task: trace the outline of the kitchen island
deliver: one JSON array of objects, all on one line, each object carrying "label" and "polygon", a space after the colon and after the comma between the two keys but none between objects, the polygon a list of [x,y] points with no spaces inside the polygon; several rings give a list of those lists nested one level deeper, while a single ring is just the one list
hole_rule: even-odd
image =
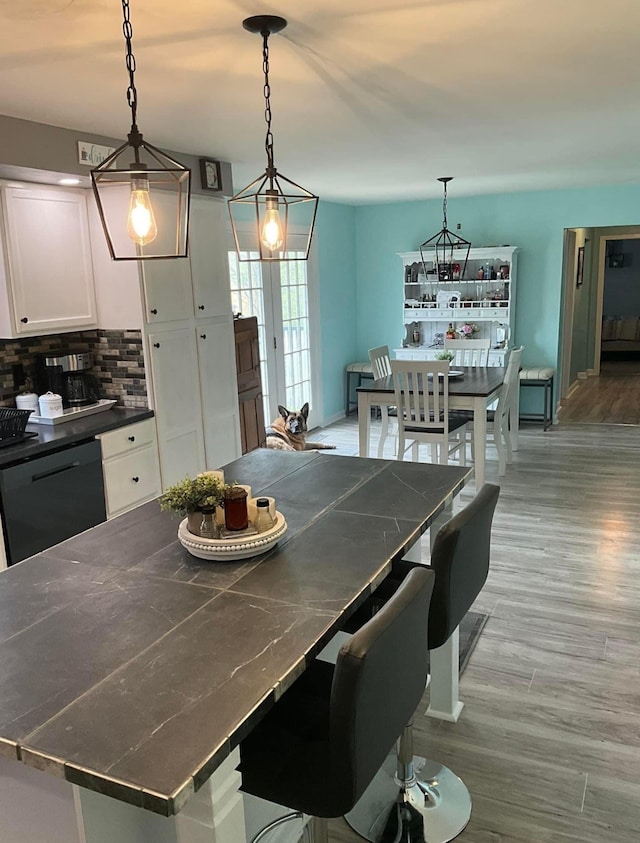
[{"label": "kitchen island", "polygon": [[[263,556],[232,562],[207,562],[191,558],[176,540],[177,521],[152,501],[0,573],[0,776],[0,839],[20,843],[107,843],[189,843],[203,839],[245,843],[237,748],[245,735],[301,673],[305,667],[450,502],[469,477],[469,469],[335,456],[260,450],[225,467],[226,476],[274,497],[290,528],[278,547]],[[57,832],[47,816],[39,827],[30,807],[37,801],[59,819]]]}]

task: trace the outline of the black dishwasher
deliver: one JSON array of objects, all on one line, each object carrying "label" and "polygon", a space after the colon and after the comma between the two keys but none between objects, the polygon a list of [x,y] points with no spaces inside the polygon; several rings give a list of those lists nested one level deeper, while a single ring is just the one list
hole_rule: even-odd
[{"label": "black dishwasher", "polygon": [[106,516],[100,442],[93,440],[82,444],[73,445],[51,454],[26,461],[0,470],[0,490],[8,565],[14,564],[106,520]]}]

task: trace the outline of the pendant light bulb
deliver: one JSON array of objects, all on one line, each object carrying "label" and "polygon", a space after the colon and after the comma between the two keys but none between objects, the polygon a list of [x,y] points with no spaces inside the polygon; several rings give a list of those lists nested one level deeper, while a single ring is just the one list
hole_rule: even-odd
[{"label": "pendant light bulb", "polygon": [[148,179],[132,179],[131,192],[127,225],[127,231],[129,238],[141,247],[153,242],[157,235],[157,227],[150,197]]},{"label": "pendant light bulb", "polygon": [[261,239],[263,244],[273,252],[281,248],[284,240],[283,230],[279,212],[277,199],[267,199],[266,212],[261,233]]}]

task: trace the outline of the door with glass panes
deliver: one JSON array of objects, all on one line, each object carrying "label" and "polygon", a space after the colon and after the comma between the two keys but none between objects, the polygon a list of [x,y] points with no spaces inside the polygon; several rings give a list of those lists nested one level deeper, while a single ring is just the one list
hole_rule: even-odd
[{"label": "door with glass panes", "polygon": [[278,262],[239,262],[235,251],[229,251],[229,261],[232,307],[234,313],[240,312],[243,317],[256,316],[258,323],[261,373],[264,403],[265,420],[267,424],[277,417],[279,403],[291,411],[298,411],[306,401],[310,404],[309,429],[319,423],[317,392],[318,384],[313,372],[312,336],[314,328],[309,306],[309,262],[301,260]]}]

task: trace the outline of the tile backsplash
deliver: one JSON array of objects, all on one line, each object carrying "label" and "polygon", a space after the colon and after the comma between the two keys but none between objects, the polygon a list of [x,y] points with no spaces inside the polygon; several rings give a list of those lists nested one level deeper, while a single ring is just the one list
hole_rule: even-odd
[{"label": "tile backsplash", "polygon": [[14,382],[14,367],[21,365],[26,375],[32,378],[35,355],[48,354],[90,351],[94,357],[93,374],[99,379],[102,397],[118,400],[118,405],[136,408],[146,408],[148,404],[141,330],[92,330],[55,335],[28,338],[0,340],[0,405],[15,405],[15,397],[21,389]]}]

